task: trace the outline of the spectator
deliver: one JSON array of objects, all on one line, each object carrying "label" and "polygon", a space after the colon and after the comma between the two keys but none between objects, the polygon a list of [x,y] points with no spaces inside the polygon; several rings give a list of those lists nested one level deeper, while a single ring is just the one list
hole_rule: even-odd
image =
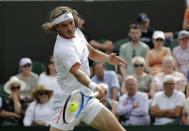
[{"label": "spectator", "polygon": [[99,84],[102,89],[103,89],[105,93],[105,97],[104,95],[100,100],[101,103],[106,107],[114,114],[117,119],[118,119],[118,115],[116,111],[117,107],[117,101],[113,100],[109,98],[108,97],[109,92],[109,88],[107,84],[103,83]]},{"label": "spectator", "polygon": [[155,31],[153,35],[153,37],[154,49],[152,49],[147,52],[146,59],[146,63],[145,67],[148,72],[152,75],[154,76],[155,75],[162,71],[162,63],[164,56],[168,55],[172,55],[171,54],[170,48],[164,47],[163,46],[165,40],[165,36],[163,32],[161,31]]},{"label": "spectator", "polygon": [[148,101],[148,97],[145,93],[138,91],[137,90],[138,86],[136,78],[133,76],[127,76],[125,80],[125,87],[127,91],[127,93],[120,97],[118,105],[117,110],[118,115],[121,117],[121,124],[126,125],[146,125],[150,124],[150,119],[148,111],[149,110]]},{"label": "spectator", "polygon": [[170,75],[166,75],[163,79],[163,85],[164,91],[159,91],[161,92],[156,93],[152,101],[151,114],[154,118],[155,116],[155,123],[153,124],[158,125],[173,124],[179,122],[177,121],[181,114],[182,108],[184,103],[185,97],[183,93],[173,89],[175,89],[175,82],[174,77]]},{"label": "spectator", "polygon": [[189,30],[189,8],[187,7],[184,14],[184,18],[182,28],[185,30]]},{"label": "spectator", "polygon": [[139,26],[140,30],[142,34],[140,40],[145,43],[150,47],[150,49],[154,48],[153,42],[152,41],[152,37],[154,30],[151,26],[150,28],[150,20],[146,13],[139,13],[137,19],[137,23]]},{"label": "spectator", "polygon": [[182,116],[182,121],[184,125],[189,125],[189,98],[187,98],[184,103],[183,111]]},{"label": "spectator", "polygon": [[154,97],[155,92],[160,91],[164,90],[163,89],[163,80],[164,76],[169,74],[170,75],[174,77],[175,83],[175,89],[184,93],[185,92],[185,88],[187,83],[187,81],[184,75],[181,73],[174,70],[175,68],[175,61],[173,57],[171,56],[165,56],[163,59],[163,63],[162,61],[163,67],[162,72],[156,75],[152,81],[152,87],[150,92],[152,97],[153,95]]},{"label": "spectator", "polygon": [[151,84],[153,77],[149,74],[145,73],[144,70],[145,61],[143,57],[137,56],[138,57],[134,57],[132,60],[132,64],[134,68],[134,75],[138,82],[138,90],[142,92],[144,92],[149,96],[147,97],[151,98],[150,93],[149,93],[151,88]]},{"label": "spectator", "polygon": [[96,83],[98,84],[101,83],[106,83],[109,87],[109,92],[108,96],[110,99],[117,100],[119,96],[119,92],[120,88],[119,82],[116,74],[114,71],[107,71],[105,67],[105,64],[100,62],[99,63],[95,63],[94,66],[94,70],[95,74],[92,78],[91,80]]},{"label": "spectator", "polygon": [[48,63],[46,68],[46,72],[42,73],[39,77],[38,85],[44,85],[47,89],[55,91],[58,86],[57,80],[56,77],[56,72],[54,60],[53,56],[50,56],[49,60],[48,58]]},{"label": "spectator", "polygon": [[51,100],[51,99],[53,95],[53,90],[50,90],[45,87],[46,86],[40,85],[32,92],[32,97],[34,100],[29,106],[26,111],[26,112],[23,123],[24,123],[24,126],[49,126],[53,113],[53,104]]},{"label": "spectator", "polygon": [[21,80],[25,82],[26,83],[26,87],[22,92],[22,94],[23,96],[29,98],[27,99],[31,99],[31,91],[35,88],[37,87],[38,81],[38,75],[32,72],[31,73],[32,67],[32,62],[30,58],[21,58],[21,59],[19,63],[20,68],[21,72],[15,76],[17,77]]},{"label": "spectator", "polygon": [[144,58],[146,57],[146,53],[149,49],[149,47],[144,43],[140,41],[141,33],[139,29],[139,26],[135,24],[131,24],[133,25],[130,25],[129,30],[129,34],[128,34],[131,39],[132,40],[124,44],[120,47],[120,53],[119,55],[128,62],[126,71],[125,68],[121,67],[120,68],[122,76],[125,78],[127,74],[130,75],[128,74],[133,74],[134,72],[133,66],[132,66],[131,62],[132,58],[134,58],[136,56],[142,56]]},{"label": "spectator", "polygon": [[187,79],[187,73],[189,70],[189,45],[188,47],[189,41],[189,32],[185,30],[183,30],[179,32],[178,37],[178,41],[180,45],[174,48],[173,51],[173,57],[175,58],[176,62],[176,70],[184,74],[186,77]]},{"label": "spectator", "polygon": [[18,77],[12,76],[9,81],[5,84],[4,89],[7,94],[10,94],[10,97],[6,98],[3,99],[3,104],[0,113],[1,118],[0,123],[0,125],[7,126],[21,126],[22,124],[22,122],[25,112],[26,107],[27,109],[28,101],[21,96],[21,91],[25,89],[25,83],[17,78]]}]

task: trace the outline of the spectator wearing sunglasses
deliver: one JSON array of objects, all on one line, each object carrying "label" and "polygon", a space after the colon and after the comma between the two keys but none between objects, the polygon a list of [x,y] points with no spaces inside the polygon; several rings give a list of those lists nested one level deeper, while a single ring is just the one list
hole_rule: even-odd
[{"label": "spectator wearing sunglasses", "polygon": [[162,62],[163,66],[162,68],[162,72],[154,76],[154,79],[152,81],[152,87],[150,92],[151,96],[154,96],[155,93],[159,91],[163,91],[163,80],[164,76],[169,75],[170,75],[174,78],[175,82],[175,89],[184,93],[185,91],[185,87],[187,83],[187,81],[185,77],[182,73],[175,71],[175,59],[171,56],[168,55],[164,57]]},{"label": "spectator wearing sunglasses", "polygon": [[[137,56],[132,59],[132,64],[134,69],[134,73],[133,76],[137,79],[138,85],[138,91],[140,91],[146,93],[149,98],[151,98],[150,93],[149,93],[151,88],[151,84],[153,77],[153,76],[144,72],[145,68],[144,69],[145,62],[144,58],[140,56]],[[122,89],[125,89],[123,86]],[[124,84],[123,85],[124,87]]]},{"label": "spectator wearing sunglasses", "polygon": [[30,58],[21,58],[19,64],[20,70],[21,72],[15,76],[19,77],[18,78],[26,83],[26,88],[22,91],[22,95],[27,98],[30,99],[31,99],[31,91],[35,88],[37,87],[38,81],[38,75],[32,72],[32,62]]},{"label": "spectator wearing sunglasses", "polygon": [[53,56],[50,56],[48,60],[47,66],[46,67],[46,71],[44,73],[40,74],[39,78],[38,85],[45,85],[46,88],[50,90],[54,90],[52,91],[57,90],[55,89],[59,86],[58,85],[56,78],[56,72],[54,60]]},{"label": "spectator wearing sunglasses", "polygon": [[13,76],[13,78],[12,76],[6,84],[5,83],[4,90],[5,92],[11,96],[8,97],[3,99],[3,102],[2,107],[0,113],[0,125],[7,126],[19,126],[23,125],[22,123],[25,112],[26,109],[29,102],[21,95],[21,91],[22,91],[26,88],[25,84],[26,85],[24,81],[19,80],[17,77]]},{"label": "spectator wearing sunglasses", "polygon": [[164,56],[168,55],[172,55],[171,54],[170,48],[164,47],[163,47],[165,40],[165,36],[164,32],[160,31],[156,31],[153,33],[153,37],[154,49],[152,49],[147,52],[146,59],[146,63],[145,67],[146,69],[150,74],[154,76],[155,75],[161,72],[162,70],[162,63]]},{"label": "spectator wearing sunglasses", "polygon": [[131,39],[131,41],[124,43],[120,48],[120,52],[119,56],[126,60],[128,62],[126,68],[126,69],[122,67],[120,67],[121,74],[125,79],[126,75],[133,74],[134,72],[133,65],[132,67],[131,60],[136,56],[142,56],[144,59],[146,56],[146,54],[149,49],[148,45],[147,45],[141,41],[140,42],[141,32],[138,25],[136,24],[131,24],[129,27],[129,31],[128,35]]},{"label": "spectator wearing sunglasses", "polygon": [[53,90],[51,90],[47,89],[44,85],[39,85],[32,93],[32,97],[34,100],[29,106],[26,111],[23,123],[24,123],[24,126],[49,126],[51,119],[53,115],[53,106],[52,99],[51,99],[53,95]]}]

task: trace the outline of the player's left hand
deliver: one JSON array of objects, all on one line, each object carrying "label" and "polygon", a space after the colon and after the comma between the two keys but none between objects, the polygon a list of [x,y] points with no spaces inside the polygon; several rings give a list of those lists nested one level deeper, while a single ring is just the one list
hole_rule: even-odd
[{"label": "player's left hand", "polygon": [[109,60],[108,63],[114,65],[115,66],[115,70],[117,73],[117,65],[119,65],[125,68],[125,67],[127,63],[124,59],[118,56],[117,57],[115,53],[111,53],[109,56]]}]

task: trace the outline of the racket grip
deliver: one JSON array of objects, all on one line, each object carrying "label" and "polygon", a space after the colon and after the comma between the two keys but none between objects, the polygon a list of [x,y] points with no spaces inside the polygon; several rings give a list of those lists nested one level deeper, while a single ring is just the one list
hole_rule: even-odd
[{"label": "racket grip", "polygon": [[99,94],[99,92],[94,92],[96,93],[93,93],[92,97],[94,98],[98,96]]}]

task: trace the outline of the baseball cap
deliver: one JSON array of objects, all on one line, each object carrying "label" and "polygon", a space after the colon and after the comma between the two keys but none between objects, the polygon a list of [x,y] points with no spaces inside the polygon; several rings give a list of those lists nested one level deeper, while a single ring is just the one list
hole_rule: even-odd
[{"label": "baseball cap", "polygon": [[149,19],[146,13],[139,13],[137,19],[138,24],[139,23],[143,23],[147,21],[149,21]]},{"label": "baseball cap", "polygon": [[189,32],[185,30],[181,30],[178,34],[178,39],[181,39],[185,37],[189,37]]},{"label": "baseball cap", "polygon": [[32,62],[30,58],[21,58],[20,63],[19,61],[19,66],[23,66],[27,64],[32,64]]},{"label": "baseball cap", "polygon": [[154,39],[163,38],[161,39],[165,40],[165,36],[164,32],[160,31],[155,31],[153,34],[152,38]]},{"label": "baseball cap", "polygon": [[164,76],[163,80],[163,84],[166,83],[166,82],[171,80],[175,81],[175,78],[171,75],[168,75]]}]

